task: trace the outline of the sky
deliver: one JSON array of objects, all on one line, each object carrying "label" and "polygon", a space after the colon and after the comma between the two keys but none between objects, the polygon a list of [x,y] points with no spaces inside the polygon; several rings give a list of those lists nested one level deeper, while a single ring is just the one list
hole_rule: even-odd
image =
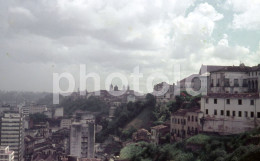
[{"label": "sky", "polygon": [[[122,73],[128,78],[130,86],[132,81],[130,76],[135,67],[139,67],[140,71],[144,76],[141,81],[140,86],[144,88],[147,79],[150,75],[160,73],[169,76],[168,83],[175,83],[180,78],[173,78],[173,69],[175,65],[180,65],[181,73],[180,79],[199,72],[201,65],[238,65],[242,63],[249,66],[260,64],[260,0],[252,0],[248,1],[240,0],[184,0],[180,1],[174,0],[82,0],[0,0],[0,90],[39,91],[53,92],[53,73],[69,72],[74,76],[76,84],[75,91],[79,86],[79,64],[86,64],[87,73],[94,72],[101,76],[101,88],[105,87],[104,83],[108,75],[114,72]],[[61,79],[61,88],[65,90],[69,82],[65,79]],[[93,90],[93,82],[87,80],[87,90]],[[115,77],[113,84],[120,84],[120,80]],[[161,78],[155,78],[155,82],[165,81]]]}]

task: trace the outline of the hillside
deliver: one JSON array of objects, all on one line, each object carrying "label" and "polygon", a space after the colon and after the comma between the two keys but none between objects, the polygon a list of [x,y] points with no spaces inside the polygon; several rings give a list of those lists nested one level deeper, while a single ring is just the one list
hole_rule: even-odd
[{"label": "hillside", "polygon": [[151,121],[150,117],[152,113],[152,110],[150,108],[146,108],[138,115],[130,122],[124,127],[124,130],[129,130],[127,129],[133,128],[137,129],[150,127],[151,123]]}]

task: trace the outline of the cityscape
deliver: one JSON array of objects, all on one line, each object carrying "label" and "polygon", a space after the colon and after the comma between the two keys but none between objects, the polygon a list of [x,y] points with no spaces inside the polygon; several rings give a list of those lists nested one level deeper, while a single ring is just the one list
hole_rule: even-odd
[{"label": "cityscape", "polygon": [[11,1],[0,1],[1,32],[0,39],[0,117],[0,161],[255,161],[260,160],[260,12],[260,1],[220,0],[216,1],[200,0],[169,1],[153,0],[135,1],[101,0],[95,1],[73,0],[35,1]]}]

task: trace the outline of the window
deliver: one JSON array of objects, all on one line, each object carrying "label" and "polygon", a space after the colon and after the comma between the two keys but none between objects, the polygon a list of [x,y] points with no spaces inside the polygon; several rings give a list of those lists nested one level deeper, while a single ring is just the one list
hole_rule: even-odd
[{"label": "window", "polygon": [[226,99],[226,104],[230,104],[230,99]]},{"label": "window", "polygon": [[221,86],[220,85],[220,79],[217,79],[217,87]]},{"label": "window", "polygon": [[217,104],[217,99],[214,99],[214,104]]},{"label": "window", "polygon": [[195,120],[197,123],[198,121],[198,117],[196,115]]},{"label": "window", "polygon": [[230,86],[229,83],[229,79],[227,78],[225,78],[225,84],[224,82],[225,87],[229,87]]},{"label": "window", "polygon": [[180,121],[178,118],[178,123],[179,125]]},{"label": "window", "polygon": [[242,105],[242,99],[238,99],[238,105]]},{"label": "window", "polygon": [[247,79],[243,79],[243,87],[247,87],[248,86],[247,81]]},{"label": "window", "polygon": [[214,110],[214,115],[217,115],[217,110]]},{"label": "window", "polygon": [[206,104],[208,104],[208,98],[206,98]]},{"label": "window", "polygon": [[188,121],[190,121],[190,116],[188,116]]},{"label": "window", "polygon": [[192,123],[194,121],[194,117],[192,115]]},{"label": "window", "polygon": [[251,112],[251,117],[254,117],[254,112]]},{"label": "window", "polygon": [[223,117],[224,113],[224,110],[221,110],[221,114]]},{"label": "window", "polygon": [[206,109],[206,114],[208,114],[208,109]]},{"label": "window", "polygon": [[238,116],[241,117],[242,116],[242,112],[240,111],[239,110]]},{"label": "window", "polygon": [[215,80],[211,79],[211,87],[215,86],[214,85],[214,81]]},{"label": "window", "polygon": [[228,109],[226,112],[227,117],[228,116],[230,116],[230,111]]},{"label": "window", "polygon": [[248,112],[246,110],[244,113],[245,117],[248,117]]},{"label": "window", "polygon": [[254,105],[254,100],[250,100],[250,105]]},{"label": "window", "polygon": [[260,118],[260,112],[257,112],[257,118]]},{"label": "window", "polygon": [[237,87],[239,86],[238,79],[234,79],[234,86]]},{"label": "window", "polygon": [[236,113],[237,112],[233,111],[233,117],[235,117]]}]

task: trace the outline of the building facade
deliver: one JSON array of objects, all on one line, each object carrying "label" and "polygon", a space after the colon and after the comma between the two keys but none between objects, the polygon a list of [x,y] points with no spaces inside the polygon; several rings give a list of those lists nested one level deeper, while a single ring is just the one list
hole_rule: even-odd
[{"label": "building facade", "polygon": [[71,119],[62,119],[60,125],[61,130],[62,129],[65,128],[70,129],[72,123]]},{"label": "building facade", "polygon": [[14,151],[10,150],[9,151],[9,146],[0,146],[0,161],[14,161]]},{"label": "building facade", "polygon": [[90,158],[95,158],[94,145],[95,147],[95,124],[94,120],[81,120],[80,122],[76,122],[72,123],[71,127],[70,136],[70,155],[73,156],[81,158],[83,157]]},{"label": "building facade", "polygon": [[171,117],[171,130],[170,128],[171,134],[171,140],[174,141],[178,141],[189,137],[198,134],[202,129],[200,119],[203,115],[199,108],[193,108],[189,109],[180,109],[172,114]]},{"label": "building facade", "polygon": [[3,117],[1,119],[1,128],[0,132],[1,140],[0,139],[1,146],[9,146],[12,151],[13,149],[14,153],[14,160],[17,161],[23,161],[24,145],[24,136],[23,119],[22,115],[18,113],[5,113]]},{"label": "building facade", "polygon": [[247,131],[256,128],[260,126],[260,102],[259,95],[260,87],[258,83],[260,80],[260,65],[252,67],[247,67],[242,64],[239,66],[228,66],[216,71],[210,73],[210,89],[207,95],[203,96],[201,99],[201,110],[204,114],[203,119],[203,132],[212,132],[221,134],[226,135],[231,134],[235,134]]}]

